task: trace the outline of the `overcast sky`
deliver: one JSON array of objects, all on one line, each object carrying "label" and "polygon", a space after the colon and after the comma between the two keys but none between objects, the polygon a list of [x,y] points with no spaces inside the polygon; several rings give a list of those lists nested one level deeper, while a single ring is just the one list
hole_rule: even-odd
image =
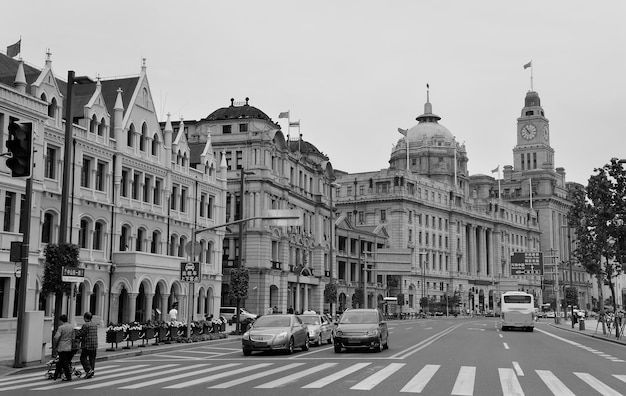
[{"label": "overcast sky", "polygon": [[433,112],[468,150],[470,174],[490,174],[493,168],[513,163],[512,150],[516,142],[516,119],[521,115],[525,94],[530,88],[530,71],[522,66],[532,60],[535,87],[550,123],[551,143],[555,151],[555,166],[565,168],[567,180],[586,184],[595,167],[601,167],[613,157],[626,158],[626,2],[620,0],[590,1],[339,1],[185,1],[118,1],[65,0],[57,2],[23,0],[4,3],[0,33],[2,49],[22,38],[22,59],[40,69],[44,64],[46,48],[51,48],[54,73],[66,80],[68,70],[95,78],[139,74],[142,58],[146,58],[148,77],[160,121],[169,111],[174,119],[202,119],[215,110],[246,98],[287,130],[286,119],[278,119],[279,112],[290,111],[292,121],[300,120],[302,137],[328,156],[334,168],[354,173],[387,168],[392,146],[402,137],[396,129],[417,125],[416,117],[423,113],[428,82]]}]

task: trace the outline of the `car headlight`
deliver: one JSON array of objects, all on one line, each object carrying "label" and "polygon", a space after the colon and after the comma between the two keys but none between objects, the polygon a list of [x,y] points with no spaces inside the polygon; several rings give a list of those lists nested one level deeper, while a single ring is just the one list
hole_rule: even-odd
[{"label": "car headlight", "polygon": [[276,335],[276,339],[288,338],[287,337],[288,333],[286,332],[282,332]]},{"label": "car headlight", "polygon": [[316,335],[320,333],[320,329],[311,329],[313,330],[309,330],[309,334],[312,335]]},{"label": "car headlight", "polygon": [[340,330],[339,329],[335,330],[335,335],[338,336],[342,336],[343,334],[344,333]]},{"label": "car headlight", "polygon": [[367,331],[366,335],[370,336],[374,336],[378,335],[379,331],[377,328],[373,328],[375,329],[371,329]]},{"label": "car headlight", "polygon": [[250,334],[249,332],[245,332],[242,336],[243,339],[250,340]]}]

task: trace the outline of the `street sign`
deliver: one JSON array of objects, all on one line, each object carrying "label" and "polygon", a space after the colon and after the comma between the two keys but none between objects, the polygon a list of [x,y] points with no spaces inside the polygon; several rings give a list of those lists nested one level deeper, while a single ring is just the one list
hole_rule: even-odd
[{"label": "street sign", "polygon": [[181,262],[181,266],[180,268],[181,272],[180,277],[183,282],[199,283],[201,278],[200,266],[200,262]]},{"label": "street sign", "polygon": [[[194,252],[193,252],[195,257],[192,257],[192,259],[200,255],[202,248],[201,242],[195,241],[195,247],[193,247]],[[189,241],[185,246],[185,250],[188,255],[191,256],[192,252],[192,241]]]},{"label": "street sign", "polygon": [[303,224],[301,211],[295,210],[268,209],[266,214],[265,219],[268,223],[267,224],[271,226],[300,226]]},{"label": "street sign", "polygon": [[511,258],[511,275],[544,275],[543,266],[543,252],[515,252]]},{"label": "street sign", "polygon": [[84,268],[71,267],[63,266],[62,269],[62,282],[83,282],[84,278]]}]

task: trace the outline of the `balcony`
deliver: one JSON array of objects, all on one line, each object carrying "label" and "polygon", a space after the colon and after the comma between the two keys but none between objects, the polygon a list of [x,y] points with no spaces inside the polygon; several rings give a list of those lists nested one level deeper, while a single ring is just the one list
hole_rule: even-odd
[{"label": "balcony", "polygon": [[271,264],[271,268],[273,269],[282,270],[282,262],[278,261],[273,261],[272,259]]}]

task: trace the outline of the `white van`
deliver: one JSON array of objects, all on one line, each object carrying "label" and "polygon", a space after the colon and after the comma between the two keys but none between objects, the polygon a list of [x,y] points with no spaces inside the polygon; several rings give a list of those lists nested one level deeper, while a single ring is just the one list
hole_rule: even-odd
[{"label": "white van", "polygon": [[[236,321],[236,307],[220,307],[220,316],[224,317],[229,323]],[[256,319],[257,315],[249,312],[244,308],[240,308],[240,320],[242,321],[246,319]]]}]

